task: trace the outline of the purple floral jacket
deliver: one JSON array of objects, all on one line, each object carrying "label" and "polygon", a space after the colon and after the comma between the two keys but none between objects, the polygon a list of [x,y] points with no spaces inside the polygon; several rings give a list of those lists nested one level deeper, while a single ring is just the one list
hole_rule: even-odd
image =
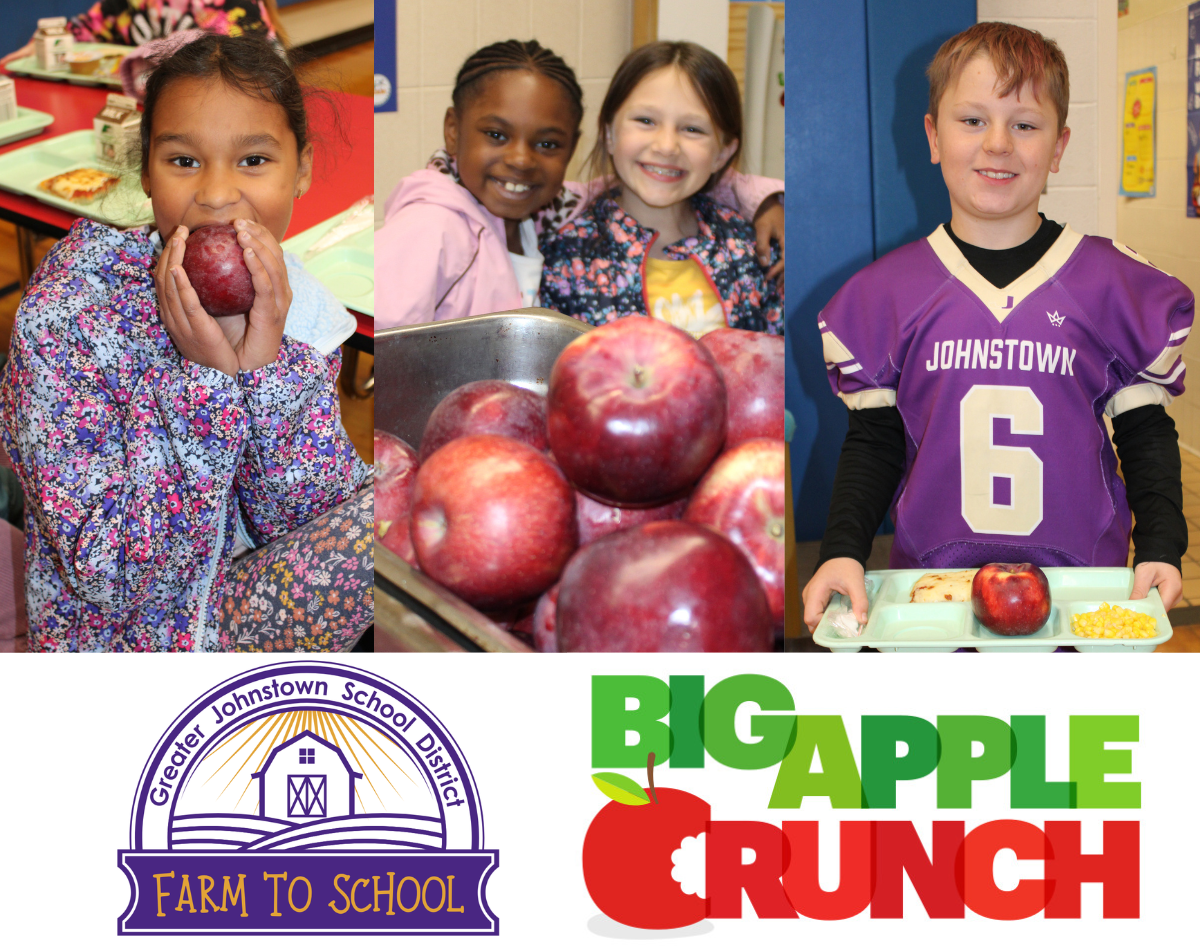
[{"label": "purple floral jacket", "polygon": [[[598,326],[631,315],[649,315],[644,289],[645,259],[658,233],[643,227],[617,204],[614,191],[596,199],[587,209],[541,242],[545,259],[540,294],[542,305]],[[695,260],[705,272],[718,298],[722,301],[729,327],[783,334],[782,303],[775,281],[768,281],[755,253],[754,227],[734,211],[719,205],[702,193],[690,199],[699,223],[699,233],[666,247],[666,256],[673,260]]]},{"label": "purple floral jacket", "polygon": [[181,358],[160,321],[153,274],[160,247],[146,229],[122,231],[81,218],[38,266],[18,310],[7,367],[0,383],[0,432],[26,494],[26,591],[32,651],[201,651],[215,647],[214,613],[229,566],[238,514],[257,543],[277,538],[350,497],[369,474],[343,430],[336,388],[340,360],[285,335],[276,362],[236,378]]}]

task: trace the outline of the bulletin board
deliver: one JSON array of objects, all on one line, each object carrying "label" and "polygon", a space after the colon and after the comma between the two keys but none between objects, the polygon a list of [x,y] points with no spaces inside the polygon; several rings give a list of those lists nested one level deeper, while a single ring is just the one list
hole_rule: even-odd
[{"label": "bulletin board", "polygon": [[1125,83],[1125,101],[1123,113],[1123,161],[1120,194],[1132,197],[1153,197],[1155,193],[1156,154],[1155,139],[1156,67],[1127,72]]}]

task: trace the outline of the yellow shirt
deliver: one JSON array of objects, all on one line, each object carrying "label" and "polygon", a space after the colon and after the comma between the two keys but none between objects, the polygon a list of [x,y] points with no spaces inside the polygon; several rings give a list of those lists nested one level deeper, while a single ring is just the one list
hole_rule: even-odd
[{"label": "yellow shirt", "polygon": [[711,330],[727,326],[724,308],[699,264],[693,260],[675,261],[647,257],[645,271],[645,287],[650,316],[684,330],[697,338]]}]

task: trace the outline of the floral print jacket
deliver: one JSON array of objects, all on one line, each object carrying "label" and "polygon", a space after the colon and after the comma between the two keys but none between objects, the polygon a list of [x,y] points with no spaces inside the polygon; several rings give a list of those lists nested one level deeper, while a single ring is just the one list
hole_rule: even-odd
[{"label": "floral print jacket", "polygon": [[26,590],[31,650],[200,651],[215,648],[214,610],[229,567],[238,517],[259,544],[281,536],[350,497],[370,475],[344,432],[336,388],[340,360],[285,335],[276,362],[234,378],[180,357],[159,318],[153,272],[161,245],[145,228],[125,231],[80,218],[37,268],[17,313],[7,368],[0,382],[0,432],[26,494]]},{"label": "floral print jacket", "polygon": [[[644,291],[645,259],[658,233],[642,226],[619,206],[611,190],[541,243],[545,259],[540,294],[542,305],[598,326],[630,315],[647,315],[649,310]],[[783,334],[782,302],[774,281],[768,281],[755,253],[754,227],[737,213],[698,193],[690,198],[699,223],[699,233],[668,246],[664,251],[669,260],[695,260],[703,269],[723,305],[729,327]]]},{"label": "floral print jacket", "polygon": [[265,28],[270,39],[275,36],[264,0],[97,0],[87,11],[72,18],[69,25],[76,40],[82,42],[99,42],[136,46],[179,31],[196,28],[236,36],[243,32]]}]

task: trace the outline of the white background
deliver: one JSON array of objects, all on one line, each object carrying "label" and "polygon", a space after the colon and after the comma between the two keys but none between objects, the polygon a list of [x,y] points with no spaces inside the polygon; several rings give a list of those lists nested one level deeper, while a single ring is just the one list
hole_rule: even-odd
[{"label": "white background", "polygon": [[[405,946],[625,947],[628,939],[666,941],[670,947],[800,947],[814,940],[833,947],[1059,947],[1080,941],[1090,947],[1191,946],[1198,935],[1192,906],[1200,831],[1197,676],[1200,666],[1190,655],[912,656],[418,656],[380,655],[360,660],[422,701],[456,738],[474,773],[483,802],[486,847],[500,850],[500,865],[488,884],[489,903],[500,920],[500,937],[405,938]],[[707,686],[739,671],[771,675],[789,688],[801,713],[842,715],[856,753],[861,714],[949,715],[1048,716],[1048,780],[1067,779],[1066,717],[1071,714],[1137,714],[1142,738],[1133,748],[1134,777],[1142,783],[1141,811],[1008,812],[1008,778],[976,785],[972,811],[936,810],[934,777],[902,785],[896,811],[833,813],[814,802],[797,811],[767,811],[775,770],[736,772],[711,762],[704,770],[656,769],[655,784],[687,789],[709,800],[716,820],[830,819],[830,836],[837,820],[912,820],[927,844],[930,820],[965,820],[968,828],[994,818],[1081,820],[1084,851],[1100,851],[1100,822],[1105,818],[1142,821],[1142,917],[1138,920],[1101,920],[1099,885],[1084,885],[1082,920],[997,922],[980,919],[930,921],[907,883],[904,920],[789,921],[746,919],[708,921],[685,935],[626,931],[599,915],[583,885],[579,850],[591,817],[607,802],[590,780],[590,677],[593,673],[704,674]],[[116,922],[130,895],[115,852],[128,846],[132,796],[141,771],[160,735],[186,705],[216,684],[261,662],[249,657],[126,656],[12,657],[0,670],[1,815],[0,938],[9,947],[208,946],[229,938],[116,938]],[[364,938],[279,937],[274,944],[358,946]],[[998,860],[999,874],[1040,876],[1040,864],[1026,869]]]}]

